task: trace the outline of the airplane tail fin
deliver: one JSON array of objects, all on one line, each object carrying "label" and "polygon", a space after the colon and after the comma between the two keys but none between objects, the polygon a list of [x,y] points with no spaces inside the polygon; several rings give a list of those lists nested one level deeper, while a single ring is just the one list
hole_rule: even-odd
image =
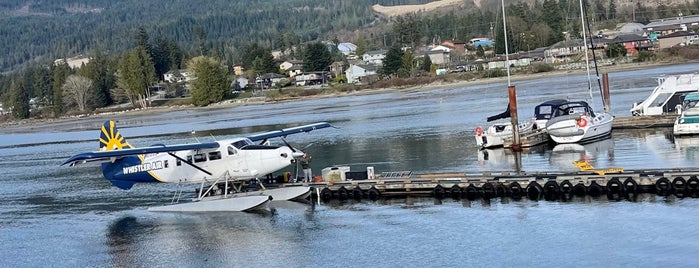
[{"label": "airplane tail fin", "polygon": [[[115,121],[109,120],[104,123],[100,131],[99,146],[99,151],[108,151],[133,148],[120,133],[117,127]],[[102,170],[104,177],[108,180],[115,186],[121,189],[126,190],[130,189],[134,183],[133,181],[123,180],[117,180],[114,176],[121,167],[123,163],[127,162],[136,163],[140,163],[141,161],[137,156],[127,156],[120,158],[114,162],[108,162],[102,163]]]},{"label": "airplane tail fin", "polygon": [[120,133],[116,126],[116,122],[111,120],[104,122],[102,127],[99,140],[100,144],[99,147],[99,151],[107,151],[123,149],[128,149],[133,148]]}]

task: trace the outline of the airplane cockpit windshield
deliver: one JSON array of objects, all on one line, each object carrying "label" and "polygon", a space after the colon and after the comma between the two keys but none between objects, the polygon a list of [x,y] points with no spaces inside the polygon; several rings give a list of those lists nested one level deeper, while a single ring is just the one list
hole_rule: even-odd
[{"label": "airplane cockpit windshield", "polygon": [[248,139],[242,139],[244,140],[237,141],[231,144],[235,147],[239,149],[241,149],[246,146],[251,145],[255,144],[254,143]]}]

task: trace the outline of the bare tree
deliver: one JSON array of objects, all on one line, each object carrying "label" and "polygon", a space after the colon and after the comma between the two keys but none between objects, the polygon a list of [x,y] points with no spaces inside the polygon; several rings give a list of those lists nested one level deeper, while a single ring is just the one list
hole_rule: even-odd
[{"label": "bare tree", "polygon": [[87,99],[89,95],[89,92],[92,87],[92,80],[78,75],[69,75],[66,80],[62,87],[63,95],[63,100],[66,106],[76,105],[80,112],[85,112],[87,104]]}]

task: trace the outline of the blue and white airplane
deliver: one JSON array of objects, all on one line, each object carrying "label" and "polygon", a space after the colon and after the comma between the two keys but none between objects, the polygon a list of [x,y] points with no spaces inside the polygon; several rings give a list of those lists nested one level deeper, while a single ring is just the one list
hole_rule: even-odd
[{"label": "blue and white airplane", "polygon": [[[184,203],[149,209],[156,211],[244,211],[262,206],[271,198],[275,200],[286,200],[309,194],[310,187],[285,187],[254,192],[240,192],[240,181],[261,177],[279,170],[295,163],[297,157],[302,157],[304,153],[288,144],[283,138],[288,135],[307,132],[317,129],[332,127],[329,123],[323,122],[230,139],[212,142],[175,145],[156,145],[148,147],[137,148],[128,143],[118,130],[115,121],[105,121],[101,129],[99,150],[74,155],[62,164],[73,166],[77,164],[96,161],[101,161],[102,171],[105,178],[118,188],[128,190],[136,183],[158,182],[184,184],[201,184],[198,196],[193,203]],[[272,138],[281,138],[287,146],[278,146],[262,145]],[[212,192],[221,190],[222,195],[210,196]]]}]

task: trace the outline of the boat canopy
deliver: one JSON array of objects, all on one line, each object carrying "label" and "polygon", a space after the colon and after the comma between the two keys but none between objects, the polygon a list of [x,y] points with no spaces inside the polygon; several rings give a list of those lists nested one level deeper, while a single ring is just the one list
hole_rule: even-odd
[{"label": "boat canopy", "polygon": [[552,117],[554,117],[571,114],[578,113],[587,113],[594,118],[594,113],[592,109],[587,102],[583,101],[576,101],[570,102],[566,101],[566,102],[559,105],[555,106]]},{"label": "boat canopy", "polygon": [[561,105],[568,102],[567,100],[561,99],[554,99],[556,100],[551,100],[544,102],[540,104],[535,107],[535,116],[537,120],[542,120],[551,118],[557,106]]}]

